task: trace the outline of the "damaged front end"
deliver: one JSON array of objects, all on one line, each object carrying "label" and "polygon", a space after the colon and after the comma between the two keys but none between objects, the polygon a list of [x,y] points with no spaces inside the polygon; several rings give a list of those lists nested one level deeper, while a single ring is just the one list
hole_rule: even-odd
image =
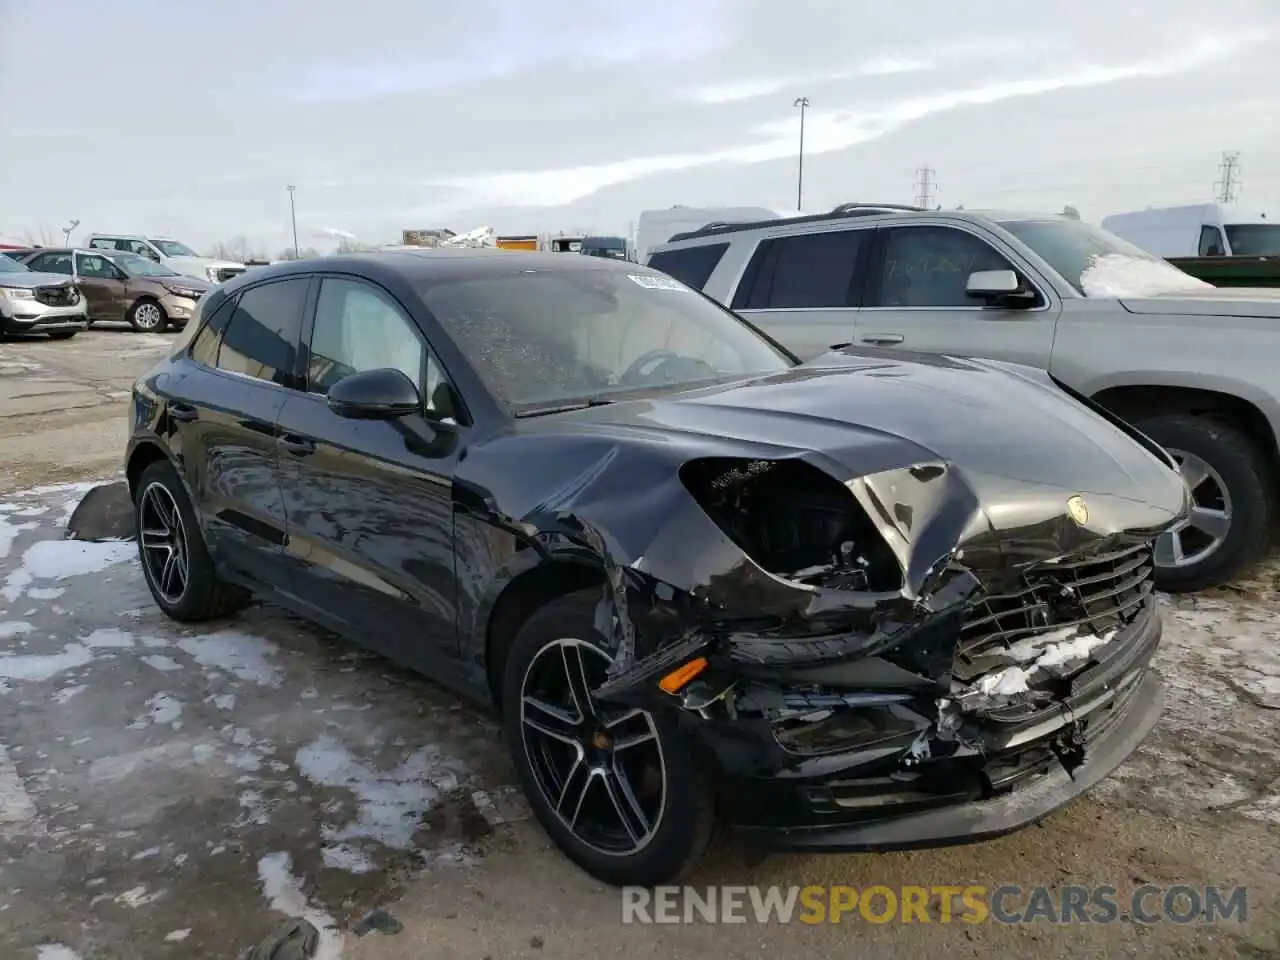
[{"label": "damaged front end", "polygon": [[[686,463],[680,478],[697,510],[723,534],[718,545],[690,549],[693,514],[658,535],[643,556],[611,578],[600,607],[601,629],[619,639],[615,668],[597,698],[673,715],[722,776],[725,813],[736,827],[766,846],[808,849],[870,850],[964,842],[1008,832],[1051,812],[1111,772],[1150,730],[1160,711],[1161,687],[1148,668],[1161,634],[1153,590],[1152,541],[1171,519],[1167,512],[1120,498],[1082,496],[996,478],[968,476],[945,463],[922,463],[839,482],[837,465],[803,458],[776,460],[717,458]],[[679,586],[658,576],[659,570],[676,572]]]}]

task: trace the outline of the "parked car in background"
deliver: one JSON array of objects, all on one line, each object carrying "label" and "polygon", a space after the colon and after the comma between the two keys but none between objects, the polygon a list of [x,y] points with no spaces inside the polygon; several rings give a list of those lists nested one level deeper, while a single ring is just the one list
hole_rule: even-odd
[{"label": "parked car in background", "polygon": [[69,339],[88,327],[87,305],[71,278],[55,274],[33,272],[25,264],[0,255],[0,335],[43,333],[54,339]]},{"label": "parked car in background", "polygon": [[33,270],[72,276],[87,302],[90,322],[127,322],[137,331],[159,333],[170,327],[182,329],[193,314],[196,303],[213,285],[205,281],[178,273],[149,259],[133,254],[69,248],[45,248],[29,256],[24,263]]},{"label": "parked car in background", "polygon": [[96,233],[89,236],[85,245],[91,249],[132,253],[142,256],[168,267],[178,273],[213,283],[223,282],[244,272],[247,268],[243,263],[201,256],[185,244],[169,238],[134,235]]},{"label": "parked car in background", "polygon": [[1185,272],[1218,286],[1280,287],[1280,223],[1267,219],[1264,212],[1240,206],[1214,203],[1164,208],[1154,208],[1108,216],[1101,221],[1103,228],[1155,255],[1164,258]]},{"label": "parked car in background", "polygon": [[1280,364],[1276,364],[1280,290],[1218,290],[1106,231],[1063,216],[971,211],[931,211],[851,204],[824,215],[712,226],[678,236],[656,249],[646,262],[729,306],[802,357],[813,357],[839,342],[949,355],[984,357],[1033,365],[1047,370],[1078,394],[1136,424],[1178,458],[1197,503],[1187,522],[1162,538],[1157,552],[1158,582],[1168,590],[1193,590],[1224,583],[1265,554],[1280,491]]},{"label": "parked car in background", "polygon": [[231,615],[253,591],[499,709],[521,785],[547,834],[581,867],[611,884],[665,884],[693,867],[725,821],[760,849],[861,851],[981,841],[1034,823],[1106,778],[1152,729],[1162,706],[1162,681],[1149,667],[1162,627],[1151,581],[1152,539],[1186,512],[1190,500],[1172,459],[1126,423],[1077,403],[1039,370],[991,361],[830,353],[805,365],[730,312],[652,269],[604,258],[471,250],[332,257],[262,268],[210,292],[191,340],[134,383],[126,463],[144,577],[159,609],[181,623]]}]

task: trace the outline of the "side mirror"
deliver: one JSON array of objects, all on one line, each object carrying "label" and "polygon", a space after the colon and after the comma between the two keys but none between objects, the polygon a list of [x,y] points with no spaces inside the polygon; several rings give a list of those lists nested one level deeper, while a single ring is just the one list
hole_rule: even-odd
[{"label": "side mirror", "polygon": [[1011,306],[1027,306],[1035,301],[1036,294],[1024,286],[1015,272],[1011,270],[974,271],[969,277],[966,286],[966,295],[971,298],[983,300],[992,305]]},{"label": "side mirror", "polygon": [[390,420],[421,412],[422,398],[416,385],[401,371],[389,367],[350,374],[332,386],[327,397],[328,406],[337,415],[349,419]]}]

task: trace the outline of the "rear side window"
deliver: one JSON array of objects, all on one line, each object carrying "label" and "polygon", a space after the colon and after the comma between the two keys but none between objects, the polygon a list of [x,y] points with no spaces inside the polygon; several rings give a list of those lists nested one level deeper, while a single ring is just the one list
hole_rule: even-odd
[{"label": "rear side window", "polygon": [[89,247],[96,249],[104,249],[111,250],[120,249],[118,242],[114,239],[98,237],[91,240]]},{"label": "rear side window", "polygon": [[788,309],[843,308],[855,305],[855,279],[864,242],[873,235],[871,231],[845,230],[776,238],[761,245],[747,271],[733,305],[737,309]]},{"label": "rear side window", "polygon": [[261,284],[242,293],[229,320],[218,351],[216,367],[227,371],[287,386],[293,386],[294,361],[301,333],[302,318],[310,281],[306,276]]},{"label": "rear side window", "polygon": [[668,275],[695,289],[701,290],[728,249],[729,243],[720,243],[656,252],[648,260],[647,265]]}]

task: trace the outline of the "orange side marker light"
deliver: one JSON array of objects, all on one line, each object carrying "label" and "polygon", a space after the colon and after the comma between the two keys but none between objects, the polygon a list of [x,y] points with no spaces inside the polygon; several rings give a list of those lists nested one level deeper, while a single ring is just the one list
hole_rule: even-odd
[{"label": "orange side marker light", "polygon": [[662,678],[659,684],[660,688],[669,694],[676,694],[709,666],[707,659],[703,657],[697,657],[685,663]]}]

